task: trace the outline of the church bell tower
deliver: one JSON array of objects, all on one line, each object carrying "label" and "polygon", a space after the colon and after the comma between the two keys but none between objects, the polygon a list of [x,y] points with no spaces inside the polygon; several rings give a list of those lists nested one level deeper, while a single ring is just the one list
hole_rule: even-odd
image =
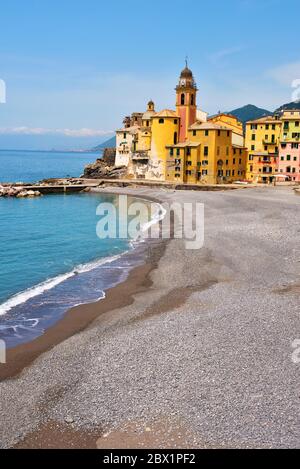
[{"label": "church bell tower", "polygon": [[192,71],[188,68],[186,60],[186,67],[182,70],[176,90],[176,110],[177,114],[180,118],[180,122],[179,141],[183,142],[187,139],[188,133],[188,129],[196,120],[196,111],[197,107],[196,102],[197,87],[194,79]]}]

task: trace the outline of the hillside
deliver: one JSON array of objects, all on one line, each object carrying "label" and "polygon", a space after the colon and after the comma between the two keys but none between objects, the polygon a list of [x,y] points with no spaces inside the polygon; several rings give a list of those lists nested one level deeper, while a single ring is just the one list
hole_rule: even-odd
[{"label": "hillside", "polygon": [[277,108],[275,112],[278,112],[284,110],[288,110],[295,109],[300,110],[300,101],[296,102],[297,101],[292,101],[294,102],[287,103],[283,105],[278,108]]},{"label": "hillside", "polygon": [[114,148],[116,145],[116,137],[114,136],[102,143],[91,149],[91,151],[95,151],[95,152],[104,150],[106,148]]},{"label": "hillside", "polygon": [[274,113],[272,112],[262,108],[260,108],[254,105],[249,104],[242,107],[229,111],[229,114],[231,114],[237,117],[241,122],[246,123],[247,121],[257,119],[268,115],[272,115]]}]

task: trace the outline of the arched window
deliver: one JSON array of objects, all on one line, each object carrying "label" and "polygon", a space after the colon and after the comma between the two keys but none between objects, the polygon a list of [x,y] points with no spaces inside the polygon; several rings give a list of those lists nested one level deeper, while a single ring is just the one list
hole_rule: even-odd
[{"label": "arched window", "polygon": [[174,145],[178,144],[177,143],[177,132],[174,132]]},{"label": "arched window", "polygon": [[162,118],[159,119],[159,124],[163,124],[164,123],[164,119]]},{"label": "arched window", "polygon": [[194,105],[194,94],[192,94],[191,97],[191,105]]},{"label": "arched window", "polygon": [[184,105],[185,103],[185,95],[183,92],[181,95],[181,105]]}]

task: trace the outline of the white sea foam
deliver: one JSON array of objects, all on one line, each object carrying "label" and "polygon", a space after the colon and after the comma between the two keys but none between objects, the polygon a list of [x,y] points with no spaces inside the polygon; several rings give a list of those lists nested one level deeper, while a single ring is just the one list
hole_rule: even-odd
[{"label": "white sea foam", "polygon": [[98,267],[107,263],[110,263],[116,260],[122,255],[129,251],[126,251],[121,254],[101,259],[84,264],[79,265],[69,272],[64,274],[59,275],[53,278],[49,279],[19,293],[13,296],[5,302],[0,305],[0,316],[4,315],[8,312],[13,308],[19,305],[24,303],[30,299],[42,294],[46,291],[51,289],[68,279],[72,277],[77,274],[87,272]]},{"label": "white sea foam", "polygon": [[[11,309],[24,303],[30,299],[40,295],[46,291],[50,290],[61,283],[77,274],[88,272],[102,265],[113,262],[128,252],[128,250],[120,254],[113,256],[100,259],[84,264],[80,264],[71,271],[46,280],[13,296],[0,305],[0,316],[7,314]],[[154,214],[151,220],[143,225],[141,232],[147,231],[153,224],[157,223],[164,218],[166,211],[160,204],[157,204],[157,210]],[[130,243],[132,248],[134,247],[134,243]],[[99,298],[100,299],[105,297],[105,292],[103,297]]]}]

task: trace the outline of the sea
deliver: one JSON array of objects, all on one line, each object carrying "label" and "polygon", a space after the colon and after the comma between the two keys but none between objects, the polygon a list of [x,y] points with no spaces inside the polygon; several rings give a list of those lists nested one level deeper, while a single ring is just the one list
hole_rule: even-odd
[{"label": "sea", "polygon": [[[142,254],[134,256],[129,255],[134,250],[138,251],[137,246],[140,242],[129,239],[99,239],[96,232],[97,223],[100,218],[95,212],[101,202],[112,203],[118,212],[118,196],[111,194],[77,193],[67,194],[47,195],[35,198],[0,198],[0,340],[4,340],[7,348],[31,341],[41,335],[48,328],[52,326],[72,307],[80,304],[93,302],[105,298],[106,290],[125,280],[130,270],[137,264],[142,262]],[[82,174],[84,165],[96,159],[100,154],[0,151],[0,182],[15,181],[34,181],[50,177],[78,176]],[[120,218],[120,223],[128,223]]]}]

